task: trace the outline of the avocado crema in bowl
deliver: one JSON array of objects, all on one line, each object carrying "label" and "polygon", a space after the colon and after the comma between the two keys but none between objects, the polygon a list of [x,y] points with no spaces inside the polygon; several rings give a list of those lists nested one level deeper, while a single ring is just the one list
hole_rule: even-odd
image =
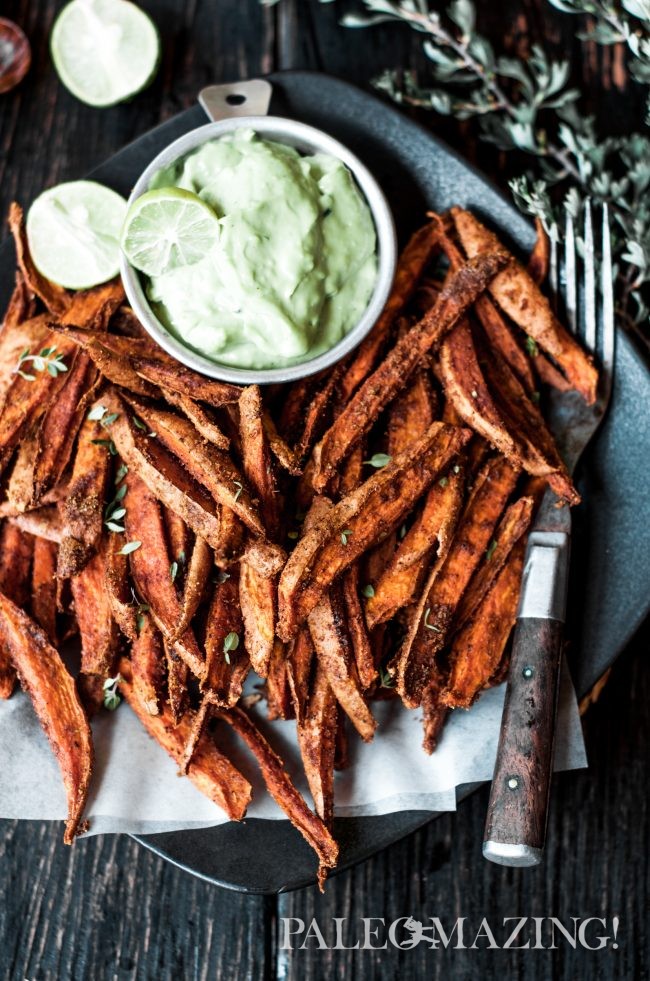
[{"label": "avocado crema in bowl", "polygon": [[274,117],[248,117],[212,123],[181,137],[150,164],[133,191],[130,204],[147,191],[176,187],[198,196],[217,216],[215,241],[198,260],[148,276],[138,272],[122,256],[122,274],[127,296],[145,328],[159,344],[180,361],[207,375],[236,383],[267,383],[292,380],[327,368],[353,349],[371,329],[388,297],[395,269],[396,247],[392,216],[382,193],[371,174],[343,145],[310,126]]}]

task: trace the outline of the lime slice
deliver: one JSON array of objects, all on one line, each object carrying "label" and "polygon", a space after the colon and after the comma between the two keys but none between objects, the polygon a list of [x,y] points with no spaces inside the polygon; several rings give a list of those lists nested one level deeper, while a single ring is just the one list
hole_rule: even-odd
[{"label": "lime slice", "polygon": [[189,191],[173,187],[152,190],[145,193],[132,204],[127,214],[122,235],[122,248],[130,264],[148,276],[157,276],[179,267],[192,265],[198,262],[215,246],[219,236],[219,220],[216,214],[201,198]]},{"label": "lime slice", "polygon": [[34,202],[29,210],[26,223],[27,238],[34,263],[43,275],[61,286],[72,289],[86,289],[112,279],[119,272],[120,250],[119,240],[127,208],[126,201],[117,193],[97,183],[89,181],[77,181],[58,185],[42,193]]},{"label": "lime slice", "polygon": [[151,19],[129,0],[73,0],[62,9],[53,27],[50,44],[54,64],[60,79],[69,91],[84,103],[96,107],[108,106],[128,99],[145,87],[154,77],[158,64],[160,49],[158,33]]}]

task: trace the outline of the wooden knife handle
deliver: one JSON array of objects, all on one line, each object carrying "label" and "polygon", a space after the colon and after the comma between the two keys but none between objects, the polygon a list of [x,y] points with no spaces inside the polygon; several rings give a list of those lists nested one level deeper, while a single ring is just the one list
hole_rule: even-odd
[{"label": "wooden knife handle", "polygon": [[563,637],[563,623],[558,619],[523,616],[516,623],[510,669],[495,769],[492,784],[483,845],[483,856],[499,864],[523,866],[539,864],[543,855],[551,777],[560,662]]}]

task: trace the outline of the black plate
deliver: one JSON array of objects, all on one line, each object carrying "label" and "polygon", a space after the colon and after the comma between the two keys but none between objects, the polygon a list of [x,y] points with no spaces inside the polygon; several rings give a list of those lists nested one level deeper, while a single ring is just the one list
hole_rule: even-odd
[{"label": "black plate", "polygon": [[[576,510],[570,607],[575,613],[568,633],[573,640],[570,655],[573,677],[579,696],[587,692],[616,658],[650,609],[650,497],[647,486],[650,439],[647,410],[650,399],[650,377],[642,355],[628,336],[619,335],[613,398],[607,419],[577,481],[587,503]],[[428,206],[440,211],[455,203],[470,208],[482,216],[522,254],[530,249],[535,235],[527,222],[485,178],[425,130],[388,105],[346,83],[317,73],[289,72],[269,76],[275,90],[270,111],[317,126],[349,146],[371,169],[390,201],[402,241],[421,220]],[[140,842],[177,865],[227,888],[254,893],[277,893],[315,882],[315,855],[288,822],[251,819],[241,824],[229,823],[214,828],[136,837]],[[90,175],[126,195],[143,169],[168,143],[207,120],[198,105],[153,130],[111,158]],[[356,863],[428,822],[435,814],[419,811],[360,818],[337,819],[335,832],[341,844],[340,870]],[[6,245],[0,258],[0,304],[5,305],[14,279],[10,245]],[[459,797],[473,789],[465,787]]]}]

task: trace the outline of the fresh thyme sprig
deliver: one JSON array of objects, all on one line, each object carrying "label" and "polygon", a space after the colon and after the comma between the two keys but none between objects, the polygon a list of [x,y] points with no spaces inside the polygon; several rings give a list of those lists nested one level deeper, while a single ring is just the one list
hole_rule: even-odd
[{"label": "fresh thyme sprig", "polygon": [[[498,55],[488,40],[476,30],[476,5],[470,0],[453,0],[444,16],[430,8],[429,0],[361,0],[368,14],[349,14],[342,22],[351,28],[389,22],[406,24],[422,35],[424,51],[431,64],[432,84],[422,83],[412,74],[389,69],[373,83],[398,102],[428,108],[460,120],[474,120],[480,137],[505,151],[522,151],[536,162],[534,171],[509,182],[515,201],[522,211],[540,218],[550,236],[560,239],[565,207],[577,218],[586,199],[608,203],[614,224],[613,233],[616,264],[618,315],[626,326],[648,321],[647,289],[650,278],[650,138],[640,133],[618,138],[599,138],[593,119],[578,111],[579,92],[569,85],[569,61],[552,61],[539,45],[533,45],[527,59]],[[592,15],[595,25],[587,36],[603,44],[624,40],[634,58],[631,67],[636,80],[650,84],[650,0],[621,0],[621,5],[605,0],[549,0],[566,12]]]},{"label": "fresh thyme sprig", "polygon": [[13,372],[28,381],[36,381],[36,375],[23,371],[23,365],[31,364],[34,370],[40,372],[47,371],[51,376],[56,378],[59,374],[68,370],[67,366],[63,360],[63,353],[56,354],[56,346],[42,348],[39,353],[35,355],[30,353],[30,349],[26,348],[20,355],[17,365]]}]

